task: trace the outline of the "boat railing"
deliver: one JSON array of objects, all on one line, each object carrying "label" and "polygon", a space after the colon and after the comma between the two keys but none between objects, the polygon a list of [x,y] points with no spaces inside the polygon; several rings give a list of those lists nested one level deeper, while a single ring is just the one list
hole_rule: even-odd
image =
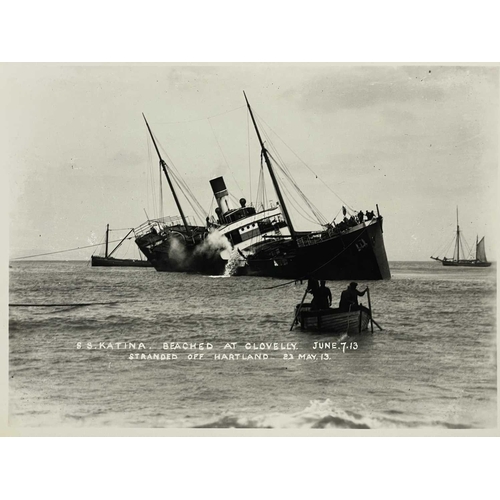
[{"label": "boat railing", "polygon": [[[153,229],[158,233],[160,233],[164,230],[170,227],[179,225],[183,225],[183,219],[179,216],[168,216],[160,218],[154,219],[150,219],[134,229],[134,233],[136,238],[143,236],[143,235],[151,233]],[[190,217],[186,217],[187,225],[192,225]]]},{"label": "boat railing", "polygon": [[370,225],[374,223],[377,219],[376,217],[372,219],[347,228],[342,230],[336,226],[332,226],[325,230],[321,232],[311,233],[296,240],[298,247],[304,247],[317,244],[322,241],[329,240],[337,237],[340,235],[347,234],[351,232]]}]

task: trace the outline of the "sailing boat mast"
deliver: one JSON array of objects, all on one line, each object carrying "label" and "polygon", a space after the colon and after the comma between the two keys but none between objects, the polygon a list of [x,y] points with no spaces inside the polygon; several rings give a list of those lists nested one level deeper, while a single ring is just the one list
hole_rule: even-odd
[{"label": "sailing boat mast", "polygon": [[105,243],[105,258],[108,258],[108,251],[109,233],[109,224],[107,224],[106,234]]},{"label": "sailing boat mast", "polygon": [[458,205],[456,209],[457,217],[457,226],[456,245],[456,249],[457,261],[461,260],[460,259],[460,232],[458,218]]},{"label": "sailing boat mast", "polygon": [[272,181],[280,203],[282,211],[288,226],[292,239],[295,240],[296,238],[296,234],[292,224],[292,222],[287,209],[275,175],[269,158],[267,150],[266,150],[254,117],[252,110],[250,106],[247,98],[245,92],[243,92],[250,115],[258,138],[265,161],[269,171],[270,175]]},{"label": "sailing boat mast", "polygon": [[191,233],[176,193],[170,178],[167,169],[167,164],[162,158],[153,135],[149,125],[146,119],[144,113],[143,116],[144,119],[156,151],[159,158],[160,164],[165,175],[172,193],[179,212],[187,233],[190,237]]}]

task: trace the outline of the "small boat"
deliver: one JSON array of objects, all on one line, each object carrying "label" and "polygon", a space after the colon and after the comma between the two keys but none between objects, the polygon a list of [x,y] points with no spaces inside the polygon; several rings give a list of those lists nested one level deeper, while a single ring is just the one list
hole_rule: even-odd
[{"label": "small boat", "polygon": [[367,330],[370,320],[370,313],[364,309],[348,312],[344,312],[337,308],[333,308],[313,310],[310,303],[303,303],[302,305],[298,304],[295,309],[296,324],[300,324],[301,329],[318,332],[339,333],[358,334]]},{"label": "small boat", "polygon": [[152,267],[151,263],[146,260],[138,259],[124,259],[111,257],[93,256],[91,258],[91,263],[92,267]]},{"label": "small boat", "polygon": [[[457,224],[454,249],[454,253],[452,258],[443,257],[442,258],[430,256],[431,259],[441,262],[443,266],[450,267],[490,267],[492,263],[487,261],[485,249],[484,236],[479,240],[477,235],[476,237],[475,250],[475,254],[473,258],[462,258],[465,254],[464,249],[464,239],[460,231],[458,219],[458,206],[457,209]],[[470,255],[473,252],[469,252]]]},{"label": "small boat", "polygon": [[92,255],[91,260],[91,267],[151,267],[152,265],[149,261],[140,259],[128,259],[112,257],[112,255],[117,250],[133,231],[132,229],[123,237],[112,251],[108,253],[109,245],[109,224],[107,224],[105,239],[105,252],[104,256]]},{"label": "small boat", "polygon": [[[368,304],[368,309],[361,304],[357,305],[357,298],[355,304],[349,305],[349,294],[346,302],[344,302],[344,293],[347,293],[349,289],[343,292],[339,308],[326,307],[331,301],[331,293],[329,289],[315,288],[319,293],[314,292],[316,280],[310,279],[301,303],[296,305],[294,315],[294,321],[290,329],[299,324],[302,330],[307,330],[318,333],[359,334],[367,330],[370,324],[372,335],[374,323],[380,329],[382,329],[378,323],[373,319],[370,294],[368,286],[366,289]],[[308,293],[312,293],[314,296],[315,307],[312,302],[304,302]],[[351,283],[350,288],[353,284],[356,287],[358,283]],[[364,292],[357,294],[364,295]],[[317,307],[321,304],[320,308]]]}]

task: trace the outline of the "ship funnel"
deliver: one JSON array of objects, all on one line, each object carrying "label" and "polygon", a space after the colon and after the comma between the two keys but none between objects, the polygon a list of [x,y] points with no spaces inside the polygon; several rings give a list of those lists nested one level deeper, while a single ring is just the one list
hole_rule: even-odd
[{"label": "ship funnel", "polygon": [[229,195],[223,177],[219,177],[211,180],[210,179],[210,183],[218,205],[220,209],[220,213],[223,215],[230,210],[229,201]]}]

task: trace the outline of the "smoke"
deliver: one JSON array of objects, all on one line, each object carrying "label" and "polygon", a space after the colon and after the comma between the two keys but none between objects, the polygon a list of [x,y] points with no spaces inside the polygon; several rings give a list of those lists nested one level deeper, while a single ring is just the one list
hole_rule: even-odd
[{"label": "smoke", "polygon": [[201,261],[206,261],[216,260],[220,257],[222,260],[227,261],[224,276],[230,276],[235,274],[241,262],[237,251],[233,249],[228,239],[217,230],[213,229],[203,241],[195,247],[192,253],[186,249],[185,243],[181,239],[174,237],[170,238],[168,250],[168,255],[171,265],[178,270],[192,270],[198,267]]},{"label": "smoke", "polygon": [[181,268],[189,264],[189,260],[184,245],[178,238],[172,237],[170,240],[170,244],[168,250],[168,257],[172,264],[175,264],[175,267]]},{"label": "smoke", "polygon": [[194,252],[194,255],[203,255],[208,257],[213,256],[220,254],[224,251],[231,252],[232,248],[230,243],[228,239],[217,230],[212,230],[206,238],[201,244],[197,246]]},{"label": "smoke", "polygon": [[232,247],[228,239],[216,229],[213,229],[201,245],[196,248],[195,255],[202,255],[210,257],[220,256],[225,262],[227,260],[223,276],[228,277],[234,275],[241,265],[241,258],[237,250]]},{"label": "smoke", "polygon": [[94,232],[92,230],[90,235],[87,239],[89,245],[95,245],[99,243],[99,240],[97,236]]}]

